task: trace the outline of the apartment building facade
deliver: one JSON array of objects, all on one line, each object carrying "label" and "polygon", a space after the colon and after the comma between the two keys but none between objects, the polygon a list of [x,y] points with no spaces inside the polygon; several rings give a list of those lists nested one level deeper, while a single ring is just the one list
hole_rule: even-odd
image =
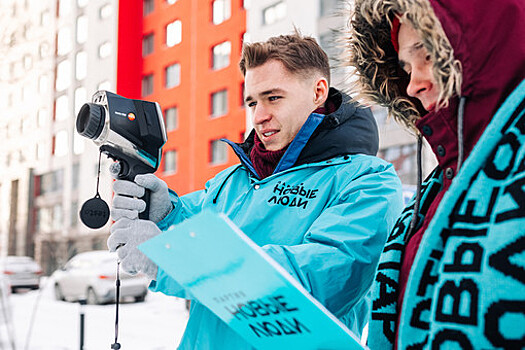
[{"label": "apartment building facade", "polygon": [[205,182],[221,170],[239,161],[220,138],[227,138],[236,142],[242,141],[246,129],[244,107],[242,102],[243,78],[238,68],[246,20],[246,12],[242,0],[144,0],[142,9],[134,3],[121,1],[119,7],[119,34],[117,92],[127,97],[138,98],[159,102],[163,111],[169,141],[164,145],[162,161],[157,174],[167,182],[169,186],[181,195],[204,188]]},{"label": "apartment building facade", "polygon": [[[1,149],[0,204],[0,255],[30,255],[41,263],[45,273],[50,273],[78,251],[104,248],[110,225],[94,232],[81,224],[78,215],[82,203],[96,194],[96,177],[99,153],[97,147],[79,136],[75,130],[75,118],[80,107],[98,89],[114,89],[116,80],[116,24],[117,2],[113,0],[27,0],[2,2],[3,23],[12,39],[0,63],[9,78],[2,82],[6,109],[0,112],[0,129],[4,134],[5,145]],[[108,201],[112,198],[107,160],[103,157],[99,194]]]}]

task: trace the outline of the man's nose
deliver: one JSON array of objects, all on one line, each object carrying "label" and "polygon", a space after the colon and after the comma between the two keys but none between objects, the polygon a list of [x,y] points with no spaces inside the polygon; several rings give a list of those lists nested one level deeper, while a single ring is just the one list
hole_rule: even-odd
[{"label": "man's nose", "polygon": [[254,109],[253,114],[253,123],[256,124],[261,124],[271,119],[271,115],[270,111],[261,104],[257,104]]},{"label": "man's nose", "polygon": [[431,89],[432,85],[431,76],[428,76],[429,72],[424,72],[420,70],[413,70],[410,76],[410,81],[407,87],[407,94],[412,97],[419,98],[420,94]]}]

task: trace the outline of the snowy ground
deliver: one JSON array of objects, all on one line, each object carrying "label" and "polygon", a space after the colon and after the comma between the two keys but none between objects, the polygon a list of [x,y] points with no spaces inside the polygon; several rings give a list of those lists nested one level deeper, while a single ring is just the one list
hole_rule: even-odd
[{"label": "snowy ground", "polygon": [[[12,294],[10,300],[13,313],[13,325],[16,350],[78,350],[80,346],[80,305],[75,303],[56,301],[53,296],[52,283],[42,282],[44,288],[39,291],[29,291]],[[160,350],[175,349],[180,340],[186,324],[188,315],[184,305],[184,301],[158,293],[149,292],[144,303],[126,303],[121,305],[119,319],[119,342],[122,346],[121,350]],[[85,337],[83,350],[93,350],[110,349],[114,340],[115,304],[97,306],[87,305],[83,307],[85,315]],[[12,350],[10,343],[7,329],[4,324],[0,324],[0,349]],[[30,330],[31,318],[36,307],[32,329]]]}]

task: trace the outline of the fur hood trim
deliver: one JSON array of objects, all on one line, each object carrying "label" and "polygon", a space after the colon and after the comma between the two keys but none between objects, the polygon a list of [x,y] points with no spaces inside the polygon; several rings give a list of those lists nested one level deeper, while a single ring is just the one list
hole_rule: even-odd
[{"label": "fur hood trim", "polygon": [[415,124],[418,119],[426,113],[417,99],[407,96],[406,89],[409,82],[409,76],[399,67],[397,54],[391,42],[391,34],[392,20],[395,15],[399,16],[401,23],[406,22],[410,23],[420,35],[424,45],[431,56],[434,63],[433,70],[441,92],[435,109],[447,108],[450,99],[456,95],[461,96],[462,71],[460,61],[454,58],[454,51],[433,9],[428,0],[356,0],[354,9],[351,14],[350,27],[346,46],[348,59],[348,64],[356,69],[357,79],[351,88],[351,92],[359,102],[370,104],[378,104],[387,108],[390,114],[399,122],[418,133]]}]

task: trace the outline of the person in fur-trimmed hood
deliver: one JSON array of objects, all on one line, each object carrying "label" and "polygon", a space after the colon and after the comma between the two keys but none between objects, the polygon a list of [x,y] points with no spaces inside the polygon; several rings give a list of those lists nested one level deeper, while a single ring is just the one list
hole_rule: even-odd
[{"label": "person in fur-trimmed hood", "polygon": [[461,348],[466,349],[525,348],[525,89],[525,2],[521,0],[502,0],[495,2],[467,0],[356,0],[348,40],[349,64],[356,68],[358,99],[387,107],[391,115],[418,136],[418,170],[421,175],[421,138],[425,137],[436,155],[439,165],[422,184],[420,174],[417,195],[399,218],[387,241],[373,285],[373,302],[369,333],[369,346],[373,349],[422,349]]}]

